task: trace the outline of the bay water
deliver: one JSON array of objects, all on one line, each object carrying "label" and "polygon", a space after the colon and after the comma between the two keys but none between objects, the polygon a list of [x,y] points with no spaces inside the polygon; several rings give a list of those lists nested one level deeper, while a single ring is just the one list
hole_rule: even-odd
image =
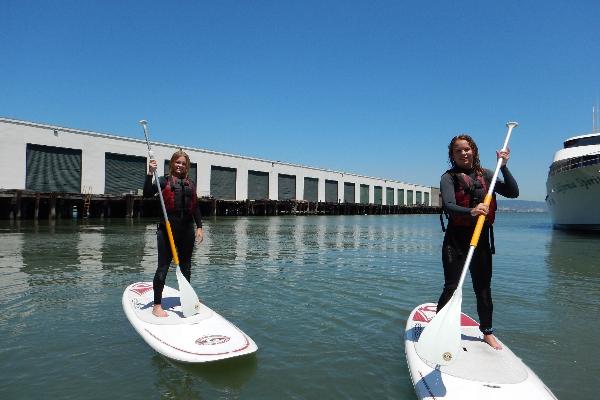
[{"label": "bay water", "polygon": [[[205,220],[205,241],[195,248],[191,281],[201,300],[242,329],[259,345],[257,355],[198,366],[175,365],[153,351],[132,328],[120,307],[123,291],[132,282],[152,280],[156,262],[156,221],[147,219],[32,221],[0,221],[0,399],[105,399],[109,398],[154,399],[415,399],[405,360],[403,338],[406,319],[416,305],[437,300],[443,284],[440,249],[443,236],[437,215],[388,215],[372,216],[223,217]],[[494,323],[499,338],[531,367],[560,400],[596,398],[600,351],[593,337],[600,327],[600,236],[576,234],[552,230],[548,213],[500,213],[496,221],[493,290],[495,308]],[[463,311],[477,317],[469,276],[463,291]],[[170,272],[167,284],[177,288],[175,274]]]}]

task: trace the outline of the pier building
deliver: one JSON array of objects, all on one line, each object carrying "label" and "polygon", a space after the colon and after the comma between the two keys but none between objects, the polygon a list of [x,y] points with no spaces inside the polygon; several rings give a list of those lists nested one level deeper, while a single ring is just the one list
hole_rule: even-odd
[{"label": "pier building", "polygon": [[[5,172],[0,175],[0,190],[28,193],[57,193],[64,196],[99,199],[129,196],[133,198],[141,196],[148,163],[145,140],[52,125],[0,117],[0,169]],[[339,204],[360,206],[415,207],[438,207],[438,195],[435,188],[400,181],[252,157],[225,153],[167,143],[151,142],[155,158],[159,161],[159,175],[167,171],[170,157],[175,150],[181,148],[189,154],[192,164],[190,176],[197,184],[198,195],[201,199],[228,202],[287,202],[312,204]]]}]

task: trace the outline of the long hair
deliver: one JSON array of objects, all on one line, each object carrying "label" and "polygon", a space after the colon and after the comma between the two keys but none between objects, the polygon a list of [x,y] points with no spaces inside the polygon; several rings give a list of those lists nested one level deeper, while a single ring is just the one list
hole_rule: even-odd
[{"label": "long hair", "polygon": [[184,178],[188,177],[188,173],[190,169],[191,164],[189,156],[181,149],[180,149],[173,153],[173,154],[170,160],[169,167],[169,174],[170,176],[174,176],[175,170],[175,162],[178,158],[182,156],[186,158],[186,163],[183,175]]},{"label": "long hair", "polygon": [[455,143],[459,140],[464,140],[468,143],[472,150],[473,154],[473,170],[478,174],[483,174],[483,169],[480,164],[478,148],[475,142],[471,136],[467,134],[461,134],[453,137],[448,147],[448,154],[449,162],[452,168],[456,168],[456,164],[453,158],[453,147]]}]

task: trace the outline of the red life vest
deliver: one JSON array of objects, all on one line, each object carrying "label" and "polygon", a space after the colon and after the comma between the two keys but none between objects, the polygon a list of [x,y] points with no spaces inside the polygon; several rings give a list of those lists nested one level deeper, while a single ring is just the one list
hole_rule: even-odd
[{"label": "red life vest", "polygon": [[166,182],[165,188],[162,191],[166,211],[170,214],[178,214],[185,210],[185,214],[191,215],[195,212],[197,205],[197,195],[195,186],[191,180],[187,177],[183,179],[183,186],[175,184],[175,178],[171,176],[165,176]]},{"label": "red life vest", "polygon": [[[466,174],[448,171],[452,176],[454,183],[456,205],[468,208],[474,208],[477,204],[482,203],[489,189],[489,184],[483,175],[477,174],[474,178]],[[478,218],[473,217],[469,214],[465,215],[452,215],[450,218],[451,224],[457,226],[474,226]],[[497,207],[495,194],[493,194],[488,214],[485,220],[485,225],[493,225],[495,218],[495,211]]]}]

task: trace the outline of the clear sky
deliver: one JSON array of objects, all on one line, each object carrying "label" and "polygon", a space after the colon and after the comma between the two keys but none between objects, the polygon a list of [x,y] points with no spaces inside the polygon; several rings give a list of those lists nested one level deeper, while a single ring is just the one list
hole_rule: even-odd
[{"label": "clear sky", "polygon": [[439,187],[439,177],[447,167],[447,144],[453,135],[467,131],[478,141],[483,166],[495,168],[495,150],[503,143],[508,119],[520,122],[511,142],[512,156],[509,165],[520,185],[522,200],[544,200],[547,168],[565,138],[592,131],[592,108],[600,93],[599,1],[455,1],[247,0],[243,1],[1,0],[0,5],[0,116],[132,137],[143,137],[138,120],[147,119],[153,140]]}]

